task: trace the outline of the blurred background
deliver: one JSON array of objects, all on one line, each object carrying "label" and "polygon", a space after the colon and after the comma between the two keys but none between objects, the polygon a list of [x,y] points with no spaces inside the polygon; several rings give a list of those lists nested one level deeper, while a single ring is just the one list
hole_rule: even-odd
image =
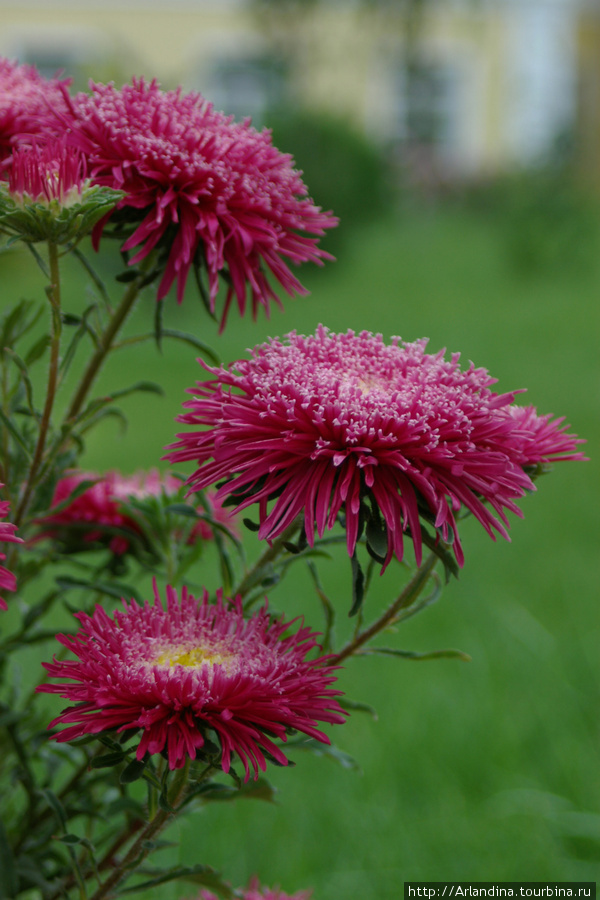
[{"label": "blurred background", "polygon": [[[527,401],[570,422],[586,440],[590,462],[558,465],[521,504],[526,518],[511,522],[512,543],[492,543],[473,520],[463,523],[466,566],[436,606],[385,641],[414,651],[458,646],[473,662],[404,662],[371,657],[350,661],[339,682],[352,699],[375,706],[378,719],[357,712],[333,738],[359,762],[357,770],[297,753],[298,768],[269,773],[279,789],[279,805],[239,803],[198,811],[170,834],[180,845],[166,852],[174,862],[207,862],[239,885],[253,872],[291,892],[312,885],[315,900],[396,900],[405,880],[596,880],[600,871],[600,553],[600,475],[597,450],[600,433],[600,9],[594,0],[137,0],[0,0],[0,55],[35,64],[47,76],[63,68],[80,90],[92,79],[121,83],[136,75],[201,92],[220,109],[273,129],[275,145],[293,154],[315,201],[340,216],[341,226],[323,242],[339,261],[300,275],[311,297],[284,301],[285,312],[242,322],[232,313],[224,335],[205,316],[191,286],[181,307],[167,297],[164,323],[194,331],[228,362],[271,335],[313,330],[320,321],[334,330],[366,329],[413,340],[427,335],[432,350],[458,351],[499,378],[498,391],[528,387]],[[144,344],[130,356],[131,381],[149,377],[165,386],[165,398],[141,396],[128,402],[129,431],[123,435],[108,423],[88,441],[86,462],[90,468],[129,471],[155,465],[171,440],[184,392],[202,373],[192,357],[166,345],[161,356]],[[5,296],[43,297],[43,286],[21,250],[3,258]],[[318,628],[318,609],[308,579],[299,576],[271,601],[288,614],[301,612]],[[325,588],[340,610],[340,633],[345,634],[351,576],[346,558],[321,567]],[[371,600],[374,609],[393,595],[399,577],[391,566]],[[128,327],[139,330],[154,312],[150,293]],[[72,308],[86,304],[86,281],[73,273]],[[191,886],[165,885],[162,898],[191,897]],[[107,389],[122,384],[124,366],[102,377]],[[209,560],[199,578],[210,584],[218,577]]]}]

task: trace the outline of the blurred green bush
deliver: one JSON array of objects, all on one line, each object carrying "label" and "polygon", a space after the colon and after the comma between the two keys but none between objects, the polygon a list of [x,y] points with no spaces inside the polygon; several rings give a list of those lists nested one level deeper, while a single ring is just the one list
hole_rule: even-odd
[{"label": "blurred green bush", "polygon": [[320,245],[338,256],[351,231],[384,214],[392,208],[395,199],[390,168],[385,152],[349,124],[346,120],[312,110],[277,109],[264,117],[272,128],[274,144],[281,150],[292,154],[316,204],[327,210],[331,209],[340,219],[340,228],[331,231],[320,241]]},{"label": "blurred green bush", "polygon": [[549,272],[568,269],[574,273],[582,269],[589,271],[597,255],[600,235],[600,198],[584,190],[570,165],[544,165],[524,169],[514,170],[486,183],[480,183],[467,189],[464,196],[469,206],[497,218],[509,263],[521,274]]}]

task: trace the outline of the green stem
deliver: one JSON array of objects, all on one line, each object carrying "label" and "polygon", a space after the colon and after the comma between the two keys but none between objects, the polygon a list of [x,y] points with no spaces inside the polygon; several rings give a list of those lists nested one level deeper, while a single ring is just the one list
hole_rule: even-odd
[{"label": "green stem", "polygon": [[143,829],[120,864],[116,866],[108,877],[92,896],[89,900],[102,900],[113,891],[136,864],[141,862],[147,857],[151,850],[151,840],[158,835],[177,811],[186,791],[191,760],[188,759],[185,766],[176,773],[169,795],[169,803],[174,811],[159,810]]},{"label": "green stem", "polygon": [[66,422],[74,419],[79,413],[94,382],[100,371],[116,337],[133,307],[143,285],[147,283],[148,275],[145,271],[139,273],[135,279],[131,282],[101,338],[99,346],[92,357],[86,369],[66,415]]},{"label": "green stem", "polygon": [[406,608],[414,603],[426,585],[438,560],[436,553],[431,553],[418,569],[399,595],[382,615],[366,629],[358,634],[337,654],[331,659],[330,664],[335,665],[352,655],[362,646],[391,624],[401,610]]},{"label": "green stem", "polygon": [[[284,548],[284,544],[292,539],[301,527],[302,518],[301,516],[296,519],[282,532],[280,536],[273,541],[252,568],[248,571],[239,585],[233,592],[233,597],[240,595],[243,599],[258,582],[265,567],[272,563]],[[247,604],[247,608],[251,607],[253,601]]]},{"label": "green stem", "polygon": [[51,307],[51,329],[50,360],[48,376],[48,385],[45,403],[39,430],[37,443],[25,489],[13,520],[15,525],[19,525],[27,511],[38,472],[42,462],[53,407],[57,388],[60,353],[60,343],[62,326],[61,315],[60,275],[58,257],[58,248],[56,244],[48,241],[48,250],[50,274],[50,283],[47,292]]}]

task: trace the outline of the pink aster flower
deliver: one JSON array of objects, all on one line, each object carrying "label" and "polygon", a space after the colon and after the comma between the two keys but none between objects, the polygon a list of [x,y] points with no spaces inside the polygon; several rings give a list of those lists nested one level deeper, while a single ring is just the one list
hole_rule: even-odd
[{"label": "pink aster flower", "polygon": [[[113,84],[91,84],[91,94],[78,94],[72,101],[70,118],[65,121],[70,141],[87,155],[90,175],[95,183],[127,192],[112,220],[129,231],[123,250],[137,250],[130,264],[141,261],[157,246],[161,250],[165,264],[156,299],[162,300],[177,279],[177,298],[181,302],[191,266],[201,263],[206,266],[212,310],[219,286],[219,273],[227,272],[229,285],[223,321],[234,295],[243,314],[249,287],[254,315],[261,304],[269,311],[270,299],[279,302],[264,271],[269,270],[289,295],[307,293],[284,261],[320,263],[330,255],[317,248],[318,237],[338,222],[330,213],[323,213],[307,196],[307,190],[290,157],[273,147],[270,132],[253,130],[248,121],[236,124],[196,93],[183,94],[180,90],[163,92],[155,81],[149,84],[140,78],[118,90]],[[96,229],[97,241],[106,220]]]},{"label": "pink aster flower", "polygon": [[[127,477],[115,470],[109,471],[102,475],[96,473],[79,471],[70,473],[57,483],[51,506],[61,509],[37,520],[40,530],[36,539],[47,537],[60,539],[72,549],[85,549],[88,544],[103,543],[117,556],[122,555],[130,550],[132,541],[143,535],[139,524],[127,508],[129,501],[164,496],[172,497],[178,493],[182,486],[182,481],[170,473],[162,474],[156,468],[146,472],[139,472]],[[211,517],[235,533],[235,516],[220,503],[214,496],[209,494],[206,499]],[[191,545],[198,540],[207,541],[214,537],[210,522],[200,518],[189,532],[185,542]],[[69,502],[69,498],[84,481],[92,483]]]},{"label": "pink aster flower", "polygon": [[[312,895],[312,891],[301,891],[290,895],[277,888],[270,889],[266,887],[261,887],[257,878],[253,878],[242,894],[243,900],[309,900]],[[218,900],[218,897],[210,891],[206,890],[201,890],[198,900]]]},{"label": "pink aster flower", "polygon": [[13,61],[0,57],[0,162],[9,155],[19,135],[30,136],[48,132],[48,116],[50,109],[66,111],[67,107],[63,93],[70,80],[48,79],[42,77],[33,66],[19,65]]},{"label": "pink aster flower", "polygon": [[189,390],[194,397],[183,405],[190,410],[177,421],[204,429],[180,434],[167,458],[174,462],[196,461],[198,467],[188,480],[191,492],[222,481],[217,498],[235,497],[238,510],[258,503],[260,519],[259,538],[273,539],[301,515],[309,545],[343,514],[350,556],[366,522],[368,547],[374,531],[380,534],[376,556],[387,564],[393,555],[403,559],[403,534],[410,532],[418,565],[422,559],[421,517],[436,527],[444,541],[451,543],[460,566],[464,560],[457,528],[457,514],[464,508],[470,511],[493,538],[495,530],[508,539],[506,510],[521,514],[514,501],[534,487],[524,467],[541,460],[581,459],[577,439],[531,409],[520,412],[511,407],[516,392],[498,395],[489,388],[495,382],[484,368],[459,367],[459,353],[445,361],[443,351],[433,356],[425,352],[426,341],[384,344],[381,336],[366,332],[333,334],[321,325],[314,336],[288,335],[285,343],[275,339],[255,349],[250,360],[240,360],[226,369],[204,367],[216,377]]},{"label": "pink aster flower", "polygon": [[[51,506],[61,506],[59,510],[39,519],[40,532],[39,537],[57,537],[71,546],[86,545],[100,542],[108,544],[110,550],[118,556],[128,551],[130,542],[125,534],[115,534],[115,529],[139,535],[140,529],[136,522],[122,511],[119,500],[142,491],[143,475],[125,477],[116,471],[110,471],[101,476],[91,472],[73,472],[61,479],[56,486]],[[149,473],[148,492],[157,489],[155,473]],[[68,502],[78,486],[88,481],[94,482]]]},{"label": "pink aster flower", "polygon": [[182,767],[188,757],[194,759],[206,742],[206,729],[212,729],[220,741],[222,769],[229,772],[233,754],[240,758],[247,778],[266,768],[266,753],[284,766],[289,762],[273,738],[285,741],[290,728],[328,744],[328,737],[316,727],[319,722],[342,723],[345,715],[333,697],[341,693],[328,687],[335,679],[325,657],[307,659],[307,654],[316,647],[316,635],[303,625],[293,634],[283,637],[291,623],[270,620],[266,607],[245,621],[240,597],[230,603],[218,592],[216,603],[210,603],[206,590],[200,603],[183,588],[180,599],[173,588],[167,587],[167,605],[164,609],[155,584],[155,605],[123,602],[123,610],[110,617],[99,605],[92,616],[76,614],[82,626],[75,636],[58,635],[58,640],[76,656],[77,660],[56,660],[44,666],[52,678],[65,679],[65,683],[40,685],[37,690],[55,693],[74,702],[50,724],[69,726],[54,736],[59,742],[111,730],[138,729],[142,732],[136,755],[139,761],[147,754],[165,753],[170,769]]},{"label": "pink aster flower", "polygon": [[[4,522],[0,521],[0,542],[7,542],[22,543],[21,539],[15,536],[16,526],[8,522]],[[0,565],[0,590],[12,591],[16,591],[16,578],[9,570]],[[0,501],[0,520],[8,516],[10,508],[10,504],[6,501]],[[0,610],[7,610],[7,605],[2,596],[0,596]],[[0,561],[6,558],[5,554],[0,553]],[[0,488],[5,487],[1,483]]]}]

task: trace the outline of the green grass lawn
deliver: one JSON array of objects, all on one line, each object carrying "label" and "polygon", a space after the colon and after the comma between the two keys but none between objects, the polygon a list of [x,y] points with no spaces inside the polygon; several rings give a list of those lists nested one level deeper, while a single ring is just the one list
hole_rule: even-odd
[{"label": "green grass lawn", "polygon": [[[244,355],[245,348],[290,330],[311,331],[321,321],[333,330],[366,329],[411,340],[427,335],[431,350],[457,351],[498,378],[498,391],[528,387],[527,400],[543,411],[565,416],[575,431],[588,439],[589,463],[558,464],[551,475],[540,479],[538,492],[520,503],[526,517],[511,521],[512,543],[491,541],[475,521],[465,521],[461,532],[467,561],[458,581],[448,586],[439,604],[385,639],[385,644],[417,650],[457,647],[469,653],[473,661],[406,662],[372,657],[352,660],[339,675],[339,685],[353,699],[374,705],[379,719],[357,713],[333,735],[336,743],[358,760],[360,772],[343,768],[330,760],[295,753],[296,769],[271,769],[269,776],[279,789],[277,805],[245,802],[204,807],[166,834],[179,845],[163,853],[165,861],[212,864],[238,885],[256,871],[265,883],[279,883],[289,892],[313,885],[316,900],[397,900],[404,880],[595,880],[600,870],[599,586],[600,476],[597,450],[600,433],[600,264],[587,271],[547,271],[522,277],[511,268],[498,226],[492,218],[451,211],[423,213],[374,225],[352,236],[341,259],[322,271],[302,273],[312,296],[285,302],[285,312],[254,322],[232,316],[221,338],[190,290],[181,308],[168,297],[165,324],[195,332],[227,361]],[[152,344],[144,344],[103,375],[98,389],[107,390],[148,377],[164,385],[165,398],[139,394],[123,402],[131,425],[124,435],[110,422],[90,437],[84,464],[92,468],[120,467],[124,472],[155,465],[177,429],[173,421],[187,388],[201,374],[192,350],[166,344],[160,357]],[[302,611],[319,628],[318,605],[300,568],[272,597],[273,606],[290,614]],[[346,630],[350,580],[348,560],[341,555],[321,568],[324,585],[339,608],[340,632]],[[42,293],[34,270],[11,261],[5,295]],[[396,592],[400,570],[392,565],[376,586],[372,609]],[[148,293],[128,328],[150,329],[154,300]],[[161,898],[192,897],[195,888],[181,884],[161,888]],[[197,581],[215,582],[214,566],[193,574]],[[83,287],[67,302],[80,307],[85,300]]]}]

